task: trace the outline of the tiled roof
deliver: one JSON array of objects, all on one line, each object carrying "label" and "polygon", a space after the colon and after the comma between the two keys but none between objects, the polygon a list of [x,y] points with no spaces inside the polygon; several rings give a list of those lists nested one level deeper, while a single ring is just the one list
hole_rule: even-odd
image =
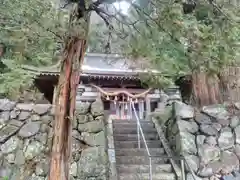
[{"label": "tiled roof", "polygon": [[[147,67],[143,67],[144,65],[139,63],[139,62],[127,59],[122,56],[115,54],[101,54],[89,53],[85,55],[84,62],[82,68],[82,75],[96,77],[120,77],[124,76],[124,77],[132,79],[133,77],[137,77],[139,73],[147,73]],[[49,75],[58,76],[59,72],[60,65],[59,63],[57,64],[52,66],[39,68],[31,66],[23,66],[23,69],[27,70],[37,75]],[[151,72],[153,72],[157,73],[157,71],[151,70]]]}]

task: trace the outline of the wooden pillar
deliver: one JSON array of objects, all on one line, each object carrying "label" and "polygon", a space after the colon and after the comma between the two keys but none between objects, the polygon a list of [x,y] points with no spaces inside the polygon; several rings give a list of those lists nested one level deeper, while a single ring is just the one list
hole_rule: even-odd
[{"label": "wooden pillar", "polygon": [[130,118],[132,121],[133,117],[133,114],[131,100],[129,103],[129,110]]},{"label": "wooden pillar", "polygon": [[120,110],[119,105],[119,103],[117,101],[115,105],[116,109],[116,115],[119,120],[120,118],[120,113],[119,108]]},{"label": "wooden pillar", "polygon": [[120,117],[121,115],[121,119],[125,119],[125,114],[124,107],[124,103],[120,103],[120,106],[121,110],[120,108],[121,113]]},{"label": "wooden pillar", "polygon": [[146,120],[149,120],[149,118],[151,111],[151,100],[149,96],[147,94],[145,101],[146,99]]},{"label": "wooden pillar", "polygon": [[144,118],[144,113],[143,115],[144,111],[144,102],[143,101],[139,101],[138,106],[139,104],[139,116],[142,121]]},{"label": "wooden pillar", "polygon": [[54,90],[53,94],[52,105],[55,105],[56,101],[57,91],[57,86],[54,86]]}]

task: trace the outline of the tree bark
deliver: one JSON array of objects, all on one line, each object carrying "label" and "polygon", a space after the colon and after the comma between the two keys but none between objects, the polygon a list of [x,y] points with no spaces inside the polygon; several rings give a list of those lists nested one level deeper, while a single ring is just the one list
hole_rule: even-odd
[{"label": "tree bark", "polygon": [[191,96],[192,98],[190,104],[200,107],[208,105],[217,104],[221,104],[223,101],[223,97],[220,90],[221,89],[220,86],[218,77],[215,75],[208,75],[207,73],[201,72],[194,72],[192,75],[192,92]]},{"label": "tree bark", "polygon": [[83,60],[86,47],[86,39],[80,39],[76,37],[71,37],[66,44],[64,52],[65,57],[60,71],[60,75],[59,79],[55,105],[55,111],[54,132],[52,148],[52,154],[50,167],[49,180],[69,180],[69,168],[71,157],[72,122],[74,115],[75,111],[76,97],[77,87],[79,83],[80,71]]}]

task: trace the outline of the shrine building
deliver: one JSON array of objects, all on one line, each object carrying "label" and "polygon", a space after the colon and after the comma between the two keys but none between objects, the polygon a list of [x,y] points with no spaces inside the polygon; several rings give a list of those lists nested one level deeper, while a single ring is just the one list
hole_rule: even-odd
[{"label": "shrine building", "polygon": [[[85,102],[93,102],[100,94],[104,104],[105,110],[108,110],[111,114],[115,114],[120,119],[128,119],[132,118],[132,114],[129,101],[133,101],[139,114],[139,117],[143,119],[156,108],[160,97],[160,93],[159,89],[154,89],[150,87],[140,79],[141,75],[148,73],[141,64],[136,65],[136,61],[132,62],[122,56],[114,54],[103,54],[87,53],[85,56],[77,92],[76,103]],[[38,68],[29,66],[24,66],[24,69],[34,74],[35,78],[34,82],[36,86],[49,102],[54,102],[54,96],[59,74],[59,65],[54,65],[54,66],[42,68]],[[157,74],[157,71],[151,70],[151,72]]]}]

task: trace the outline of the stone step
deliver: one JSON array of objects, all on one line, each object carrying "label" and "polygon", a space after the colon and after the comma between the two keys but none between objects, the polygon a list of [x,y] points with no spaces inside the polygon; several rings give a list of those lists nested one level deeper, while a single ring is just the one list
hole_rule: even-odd
[{"label": "stone step", "polygon": [[[119,174],[119,180],[148,180],[150,179],[149,174],[150,173],[143,173],[139,174],[135,173],[137,174],[131,173],[123,173]],[[152,176],[152,180],[176,180],[175,174],[171,173],[154,173]]]},{"label": "stone step", "polygon": [[[130,127],[124,128],[115,128],[117,127],[113,128],[114,135],[115,134],[137,134],[138,131],[137,128],[128,128]],[[148,127],[144,128],[142,126],[143,132],[144,134],[151,133],[157,133],[156,129],[154,128],[146,128]]]},{"label": "stone step", "polygon": [[[149,158],[146,156],[116,156],[116,161],[117,165],[123,164],[127,164],[144,165],[148,165],[149,163]],[[152,164],[164,164],[168,162],[168,160],[161,158],[157,157],[153,157],[152,160]]]},{"label": "stone step", "polygon": [[[120,165],[116,167],[118,168],[117,169],[119,173],[133,173],[131,172],[140,173],[149,173],[150,169],[149,167],[151,166],[148,165]],[[158,164],[160,165],[153,164],[152,167],[152,172],[154,173],[158,173],[165,172],[170,173],[172,172],[172,168],[171,164]]]},{"label": "stone step", "polygon": [[[138,141],[114,141],[114,145],[116,149],[123,148],[138,148]],[[154,141],[148,141],[146,142],[148,146],[148,148],[159,148],[161,147],[161,143],[160,140],[156,140]],[[142,139],[140,142],[140,147],[145,148],[146,148],[144,143]]]},{"label": "stone step", "polygon": [[[114,125],[115,124],[119,124],[123,123],[132,124],[136,124],[137,120],[116,120],[116,119],[112,121]],[[149,124],[153,125],[154,123],[152,121],[148,121],[142,120],[139,122],[142,124]]]},{"label": "stone step", "polygon": [[[126,123],[122,122],[124,123],[114,123],[113,126],[115,128],[137,128],[137,123],[136,122],[134,123]],[[154,128],[155,127],[153,123],[140,123],[140,124],[143,129],[148,128]]]},{"label": "stone step", "polygon": [[[116,149],[115,152],[116,156],[146,156],[148,155],[146,149],[144,148],[139,149],[137,148],[129,148],[125,149]],[[154,156],[159,156],[164,155],[165,152],[163,148],[150,148],[149,150],[151,155]]]},{"label": "stone step", "polygon": [[[113,136],[115,141],[137,141],[138,139],[138,135],[136,134],[114,134]],[[158,134],[156,133],[148,133],[144,135],[146,140],[158,140],[159,138]]]}]

